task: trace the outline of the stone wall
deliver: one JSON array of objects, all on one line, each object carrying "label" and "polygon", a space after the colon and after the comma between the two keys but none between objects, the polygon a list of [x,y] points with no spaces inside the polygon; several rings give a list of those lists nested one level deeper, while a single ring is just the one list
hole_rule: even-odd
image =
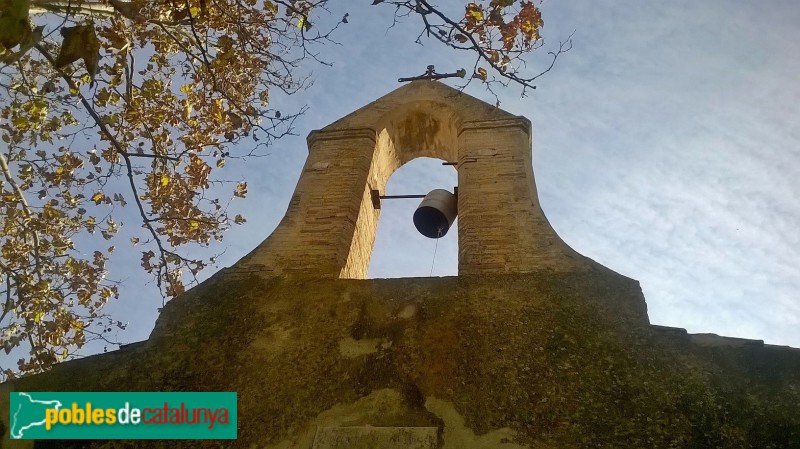
[{"label": "stone wall", "polygon": [[[378,439],[385,431],[427,435],[435,428],[439,439],[433,448],[484,448],[641,447],[800,448],[800,350],[753,344],[707,344],[715,339],[690,337],[685,331],[649,326],[639,283],[595,265],[585,271],[417,279],[363,280],[248,278],[224,271],[167,306],[149,340],[114,352],[58,365],[50,372],[3,384],[0,388],[0,414],[8,432],[8,391],[237,391],[239,395],[239,439],[235,441],[37,442],[35,447],[130,448],[322,448],[317,432],[347,439],[360,432]],[[32,447],[24,442],[4,441],[4,447]]]}]

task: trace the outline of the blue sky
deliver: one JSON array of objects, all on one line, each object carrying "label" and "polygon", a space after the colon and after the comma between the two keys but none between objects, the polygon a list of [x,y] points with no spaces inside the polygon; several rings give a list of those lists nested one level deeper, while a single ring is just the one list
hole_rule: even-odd
[{"label": "blue sky", "polygon": [[[551,47],[575,30],[574,46],[526,99],[514,87],[501,92],[502,108],[531,119],[534,126],[534,169],[543,209],[559,235],[577,251],[616,271],[641,282],[652,323],[800,347],[800,203],[800,27],[800,3],[793,1],[677,1],[667,2],[562,0],[543,3],[544,36]],[[411,19],[387,31],[392,19],[390,7],[372,7],[365,1],[332,1],[331,19],[337,20],[347,11],[349,22],[336,37],[340,44],[319,49],[333,67],[311,66],[316,82],[309,90],[291,98],[276,98],[273,105],[289,112],[308,104],[310,110],[296,125],[297,136],[278,141],[267,157],[225,166],[225,177],[249,179],[249,197],[232,205],[249,220],[227,234],[219,267],[231,265],[262,241],[282,218],[307,154],[304,136],[398,87],[397,77],[421,74],[429,63],[444,73],[471,67],[473,59],[441,49],[433,42],[413,44],[420,27]],[[384,207],[370,273],[372,277],[429,276],[435,250],[434,276],[456,275],[456,230],[437,243],[416,234],[411,219],[416,200],[398,200]],[[138,253],[120,253],[112,265],[112,278],[126,280],[119,299],[107,309],[132,326],[117,338],[132,342],[148,337],[162,300],[138,269]],[[430,160],[414,160],[395,173],[386,190],[389,194],[424,193],[433,188],[452,188],[456,181],[455,170]],[[494,98],[475,82],[466,92],[494,104]],[[452,0],[438,3],[458,13],[461,2]],[[546,65],[546,53],[541,51],[532,63]]]}]

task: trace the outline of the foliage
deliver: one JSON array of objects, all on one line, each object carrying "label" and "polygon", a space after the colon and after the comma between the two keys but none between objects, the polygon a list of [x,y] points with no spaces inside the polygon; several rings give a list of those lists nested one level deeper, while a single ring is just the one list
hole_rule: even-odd
[{"label": "foliage", "polygon": [[[228,198],[247,196],[246,180],[225,181],[218,176],[227,159],[260,156],[267,145],[292,131],[293,122],[301,112],[283,114],[269,102],[273,88],[290,95],[302,91],[309,81],[302,71],[304,62],[321,62],[314,48],[331,40],[331,33],[348,21],[346,14],[337,24],[322,31],[315,25],[318,15],[325,12],[326,0],[0,0],[0,139],[0,208],[3,218],[0,236],[0,344],[7,354],[21,345],[30,351],[15,367],[21,372],[36,372],[70,357],[90,339],[108,340],[103,334],[124,324],[102,314],[103,305],[119,295],[119,284],[107,278],[107,264],[116,247],[110,244],[122,225],[118,218],[127,207],[136,211],[141,229],[129,242],[141,251],[141,267],[153,276],[165,300],[179,295],[212,260],[186,256],[193,245],[207,246],[222,239],[225,229],[246,219],[227,215]],[[524,75],[521,57],[542,45],[539,30],[543,24],[538,8],[530,2],[495,0],[465,4],[463,16],[452,19],[426,0],[374,2],[395,6],[395,18],[416,17],[422,21],[423,33],[455,49],[476,54],[475,78],[487,82],[515,82],[528,89],[539,75]],[[6,376],[14,376],[12,368],[0,365]],[[562,44],[553,59],[565,50]],[[492,70],[498,79],[488,79]]]},{"label": "foliage", "polygon": [[[386,2],[395,5],[397,18],[413,14],[419,16],[423,24],[423,30],[417,39],[418,43],[422,37],[434,38],[452,49],[469,52],[475,55],[472,79],[482,80],[491,93],[494,85],[505,87],[512,83],[523,87],[523,97],[528,89],[535,89],[534,81],[551,70],[559,56],[571,49],[571,36],[565,41],[559,42],[558,49],[548,52],[551,57],[549,66],[541,71],[529,71],[524,57],[545,45],[539,32],[544,24],[539,7],[530,1],[498,0],[466,3],[463,18],[453,19],[427,0],[406,0]],[[384,0],[374,0],[373,4],[384,3]],[[496,75],[490,79],[490,71]]]}]

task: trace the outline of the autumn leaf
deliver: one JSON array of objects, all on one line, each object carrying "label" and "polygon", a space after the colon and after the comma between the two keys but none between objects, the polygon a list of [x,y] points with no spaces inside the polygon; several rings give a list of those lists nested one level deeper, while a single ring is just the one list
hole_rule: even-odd
[{"label": "autumn leaf", "polygon": [[237,129],[242,127],[244,123],[243,119],[239,115],[229,111],[228,113],[227,113],[233,127],[233,128]]},{"label": "autumn leaf", "polygon": [[472,21],[477,22],[483,20],[483,8],[475,3],[469,3],[466,8],[465,16]]},{"label": "autumn leaf", "polygon": [[83,59],[88,75],[93,82],[98,69],[100,44],[95,31],[93,24],[87,24],[61,28],[61,34],[64,38],[58,55],[55,62],[56,68],[63,68],[79,59]]},{"label": "autumn leaf", "polygon": [[312,26],[311,22],[305,17],[300,17],[300,18],[297,24],[297,27],[306,31],[311,30]]},{"label": "autumn leaf", "polygon": [[473,76],[475,78],[482,79],[480,80],[486,81],[487,79],[488,73],[486,69],[482,68],[478,68]]},{"label": "autumn leaf", "polygon": [[149,272],[153,270],[154,266],[151,264],[151,260],[155,257],[155,253],[151,250],[150,251],[142,252],[141,264],[144,269]]},{"label": "autumn leaf", "polygon": [[234,192],[234,196],[238,197],[243,198],[246,196],[247,192],[247,183],[245,182],[240,182],[237,186],[235,191]]},{"label": "autumn leaf", "polygon": [[97,156],[96,151],[92,150],[89,155],[89,159],[91,164],[93,165],[97,165],[99,164],[101,160],[99,156]]},{"label": "autumn leaf", "polygon": [[9,51],[25,39],[26,35],[30,33],[30,25],[28,19],[30,0],[4,0],[2,9],[0,9],[0,43]]},{"label": "autumn leaf", "polygon": [[118,202],[121,206],[125,207],[127,203],[122,195],[118,193],[115,193],[113,199]]}]

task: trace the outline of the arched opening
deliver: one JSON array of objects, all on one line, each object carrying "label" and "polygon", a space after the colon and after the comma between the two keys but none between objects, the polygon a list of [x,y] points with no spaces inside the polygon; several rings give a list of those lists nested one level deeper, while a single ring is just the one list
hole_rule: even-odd
[{"label": "arched opening", "polygon": [[[447,276],[458,275],[458,246],[457,223],[453,223],[444,237],[437,239],[426,238],[417,231],[412,220],[414,212],[422,199],[393,199],[382,200],[380,217],[367,278],[385,278]],[[452,192],[457,183],[457,171],[451,167],[442,165],[443,160],[423,157],[413,160],[399,168],[389,179],[385,189],[386,195],[425,194],[434,189],[444,189]]]}]

